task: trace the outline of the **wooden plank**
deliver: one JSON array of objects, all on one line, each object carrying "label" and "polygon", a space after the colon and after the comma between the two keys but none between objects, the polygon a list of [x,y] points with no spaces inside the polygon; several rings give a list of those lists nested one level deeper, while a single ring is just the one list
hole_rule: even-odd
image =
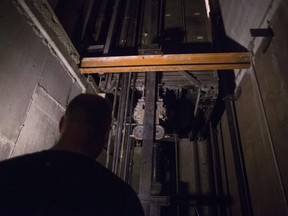
[{"label": "wooden plank", "polygon": [[95,57],[83,58],[80,71],[82,74],[101,73],[110,73],[133,72],[142,72],[165,71],[169,72],[174,71],[192,71],[215,70],[243,69],[250,67],[250,52],[236,52],[234,53],[215,53],[193,54],[180,54],[158,55],[145,55],[129,56],[99,57]]},{"label": "wooden plank", "polygon": [[250,63],[250,53],[246,52],[238,52],[236,53],[215,53],[193,54],[181,54],[159,55],[147,55],[127,56],[105,57],[97,57],[83,58],[81,63],[81,67],[108,67],[141,66],[145,66],[168,65],[179,65],[202,64],[239,63]]},{"label": "wooden plank", "polygon": [[132,72],[153,72],[157,71],[161,72],[166,71],[164,72],[183,71],[198,71],[219,70],[240,69],[250,68],[250,64],[248,63],[240,63],[236,64],[210,64],[186,65],[156,66],[143,66],[121,67],[103,67],[85,68],[81,68],[80,71],[82,74],[103,73],[113,73]]}]

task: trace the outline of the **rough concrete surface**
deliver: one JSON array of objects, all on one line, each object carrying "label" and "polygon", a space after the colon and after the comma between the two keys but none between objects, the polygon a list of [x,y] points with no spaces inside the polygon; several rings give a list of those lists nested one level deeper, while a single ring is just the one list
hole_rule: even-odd
[{"label": "rough concrete surface", "polygon": [[12,154],[13,158],[15,156],[42,150],[50,148],[54,145],[59,134],[58,128],[58,124],[61,117],[64,113],[64,109],[60,106],[39,86],[33,96],[33,100],[29,110],[28,111],[26,120],[25,120],[23,129],[22,129],[14,150]]},{"label": "rough concrete surface", "polygon": [[[37,151],[51,147],[54,143],[58,136],[58,121],[63,113],[67,103],[70,99],[82,91],[81,87],[72,79],[59,60],[54,54],[45,41],[43,41],[43,36],[39,35],[39,31],[35,31],[35,27],[28,18],[28,17],[18,10],[19,5],[13,3],[13,1],[5,0],[0,2],[0,97],[0,160],[26,153]],[[73,68],[78,67],[72,58],[67,62],[74,62]],[[57,41],[57,36],[53,38]]]}]

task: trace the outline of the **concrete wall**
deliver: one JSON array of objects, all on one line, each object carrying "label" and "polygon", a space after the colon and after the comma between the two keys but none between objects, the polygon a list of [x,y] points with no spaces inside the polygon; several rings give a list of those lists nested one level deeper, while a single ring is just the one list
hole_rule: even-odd
[{"label": "concrete wall", "polygon": [[275,12],[278,7],[281,0],[252,0],[254,1],[248,0],[219,0],[221,7],[222,14],[226,32],[228,36],[236,41],[243,46],[248,48],[249,43],[252,39],[250,35],[250,28],[266,28],[268,24],[267,22],[270,21]]},{"label": "concrete wall", "polygon": [[[288,215],[288,206],[287,202],[288,186],[288,165],[287,160],[288,148],[286,135],[288,130],[288,114],[287,110],[288,104],[288,75],[287,71],[288,47],[288,4],[287,0],[279,1],[246,1],[223,1],[221,3],[224,21],[228,35],[238,42],[245,45],[249,44],[251,37],[247,35],[251,26],[255,27],[259,27],[267,11],[274,10],[275,13],[269,15],[270,22],[275,34],[270,45],[264,54],[263,52],[266,40],[259,44],[253,63],[254,67],[245,72],[242,80],[239,85],[242,93],[239,99],[235,102],[241,140],[244,156],[251,199],[252,207],[254,215]],[[226,114],[224,114],[221,123],[221,131],[223,138],[220,142],[226,152],[221,159],[226,161],[226,167],[222,160],[222,170],[227,170],[227,186],[226,190],[230,191],[230,195],[232,200],[231,215],[239,215],[239,197],[237,193],[237,188],[233,165],[233,158],[231,155],[231,144],[229,137]],[[279,7],[274,8],[276,2],[278,2]]]},{"label": "concrete wall", "polygon": [[[51,147],[57,138],[58,134],[58,122],[65,109],[67,103],[76,95],[82,92],[83,88],[68,71],[49,43],[43,36],[39,30],[27,16],[16,1],[5,0],[0,2],[0,102],[0,160],[30,152],[37,151]],[[73,69],[78,67],[72,58],[67,60]],[[53,43],[58,43],[56,36]]]}]

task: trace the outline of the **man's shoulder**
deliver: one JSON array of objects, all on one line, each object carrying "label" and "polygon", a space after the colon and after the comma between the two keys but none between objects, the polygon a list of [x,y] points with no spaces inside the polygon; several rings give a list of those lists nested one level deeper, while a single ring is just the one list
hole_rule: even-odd
[{"label": "man's shoulder", "polygon": [[35,175],[47,175],[48,178],[53,177],[53,175],[57,175],[57,177],[64,178],[71,178],[73,183],[77,183],[77,181],[93,181],[100,182],[105,185],[109,183],[119,185],[119,184],[123,185],[127,184],[109,170],[96,161],[83,155],[75,153],[64,151],[47,150],[38,152],[16,157],[0,162],[0,174],[3,178],[3,175],[9,176],[11,177],[25,175],[28,179],[30,174],[32,179]]},{"label": "man's shoulder", "polygon": [[0,201],[3,197],[1,207],[4,201],[11,200],[15,201],[11,194],[21,194],[27,206],[32,206],[31,203],[43,202],[41,200],[45,199],[49,208],[53,205],[58,205],[58,197],[63,204],[71,205],[70,201],[74,203],[69,211],[83,209],[87,209],[87,212],[96,211],[108,211],[113,215],[118,212],[123,212],[118,215],[143,215],[141,205],[136,194],[131,187],[110,171],[94,160],[81,155],[68,152],[54,151],[44,151],[10,159],[0,163],[0,186],[5,186],[0,188]]},{"label": "man's shoulder", "polygon": [[44,151],[32,153],[14,157],[0,162],[0,169],[3,168],[7,167],[11,169],[12,168],[20,167],[22,166],[28,168],[27,166],[30,165],[35,168],[45,166],[43,167],[48,167],[52,165],[57,163],[63,165],[71,164],[75,161],[84,163],[86,160],[86,163],[90,160],[86,158],[87,157],[78,154],[64,151],[44,150]]}]

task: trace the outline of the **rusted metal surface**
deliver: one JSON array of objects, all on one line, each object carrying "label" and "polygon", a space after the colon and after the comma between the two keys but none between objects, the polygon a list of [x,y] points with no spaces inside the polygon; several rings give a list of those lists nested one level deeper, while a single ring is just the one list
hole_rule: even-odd
[{"label": "rusted metal surface", "polygon": [[141,72],[164,71],[175,71],[216,70],[241,69],[245,68],[249,68],[250,64],[250,54],[247,52],[240,52],[236,53],[216,53],[194,54],[182,54],[160,55],[148,55],[128,56],[106,57],[101,57],[83,58],[81,63],[81,67],[80,71],[84,74],[89,73],[100,73]]}]

